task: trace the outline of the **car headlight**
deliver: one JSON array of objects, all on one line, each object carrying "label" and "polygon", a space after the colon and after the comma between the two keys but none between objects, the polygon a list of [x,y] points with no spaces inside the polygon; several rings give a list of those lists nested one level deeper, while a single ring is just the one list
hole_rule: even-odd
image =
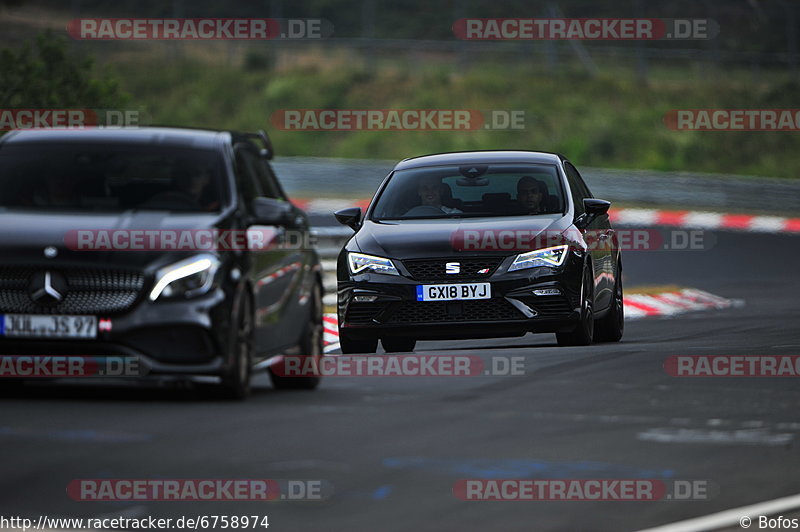
[{"label": "car headlight", "polygon": [[189,298],[207,293],[213,285],[216,274],[221,264],[218,258],[212,255],[199,255],[172,264],[156,271],[156,281],[149,297],[152,302],[162,297],[167,298],[178,296]]},{"label": "car headlight", "polygon": [[517,256],[508,271],[512,271],[530,268],[540,266],[559,266],[563,264],[568,254],[569,245],[556,246],[524,253]]},{"label": "car headlight", "polygon": [[394,275],[399,275],[399,273],[390,259],[376,256],[350,252],[348,255],[348,261],[351,273],[355,274],[367,271],[374,271],[372,272]]}]

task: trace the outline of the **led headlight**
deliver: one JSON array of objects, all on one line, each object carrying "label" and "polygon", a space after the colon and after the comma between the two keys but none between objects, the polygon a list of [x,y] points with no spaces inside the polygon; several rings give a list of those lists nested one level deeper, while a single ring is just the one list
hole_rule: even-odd
[{"label": "led headlight", "polygon": [[518,255],[510,267],[508,271],[512,271],[530,268],[540,266],[559,266],[563,264],[567,256],[568,250],[568,245],[562,245],[529,252]]},{"label": "led headlight", "polygon": [[354,274],[370,271],[386,274],[395,275],[399,275],[399,273],[390,259],[386,258],[351,252],[348,255],[348,261],[351,273]]},{"label": "led headlight", "polygon": [[158,270],[156,274],[156,281],[149,297],[152,302],[162,297],[166,298],[180,296],[188,298],[207,293],[213,285],[216,273],[220,266],[220,261],[215,256],[205,254],[189,258],[175,263]]}]

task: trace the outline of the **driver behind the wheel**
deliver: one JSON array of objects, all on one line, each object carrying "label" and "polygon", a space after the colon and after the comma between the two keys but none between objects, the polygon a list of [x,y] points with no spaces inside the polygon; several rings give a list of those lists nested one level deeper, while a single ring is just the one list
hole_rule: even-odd
[{"label": "driver behind the wheel", "polygon": [[447,207],[442,204],[441,192],[442,182],[441,178],[434,176],[424,176],[418,184],[417,194],[420,198],[421,206],[429,206],[437,208],[447,214],[462,213],[462,211],[456,208]]},{"label": "driver behind the wheel", "polygon": [[203,193],[211,179],[211,175],[206,167],[199,165],[192,165],[187,172],[182,173],[175,177],[174,183],[179,191],[190,197],[199,204]]},{"label": "driver behind the wheel", "polygon": [[198,163],[191,163],[177,169],[172,181],[172,188],[164,190],[153,196],[143,203],[142,207],[152,209],[156,208],[160,209],[199,210],[212,210],[220,206],[217,201],[209,202],[204,199],[204,193],[211,181],[212,176],[208,168]]}]

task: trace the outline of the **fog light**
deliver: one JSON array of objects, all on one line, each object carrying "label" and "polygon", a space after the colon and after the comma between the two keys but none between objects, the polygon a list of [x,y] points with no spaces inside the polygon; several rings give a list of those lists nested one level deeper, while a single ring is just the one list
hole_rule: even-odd
[{"label": "fog light", "polygon": [[359,296],[354,296],[353,301],[353,302],[360,303],[369,303],[373,302],[377,300],[377,296],[375,295],[357,295]]},{"label": "fog light", "polygon": [[561,293],[560,289],[554,288],[550,289],[539,289],[533,290],[533,294],[537,296],[546,296],[561,295]]}]

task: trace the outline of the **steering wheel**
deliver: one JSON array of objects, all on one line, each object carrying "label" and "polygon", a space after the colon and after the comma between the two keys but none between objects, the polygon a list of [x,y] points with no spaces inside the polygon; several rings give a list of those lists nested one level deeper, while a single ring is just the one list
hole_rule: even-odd
[{"label": "steering wheel", "polygon": [[444,211],[438,207],[430,205],[419,205],[412,208],[406,212],[404,216],[414,216],[435,215],[439,215],[444,214]]}]

